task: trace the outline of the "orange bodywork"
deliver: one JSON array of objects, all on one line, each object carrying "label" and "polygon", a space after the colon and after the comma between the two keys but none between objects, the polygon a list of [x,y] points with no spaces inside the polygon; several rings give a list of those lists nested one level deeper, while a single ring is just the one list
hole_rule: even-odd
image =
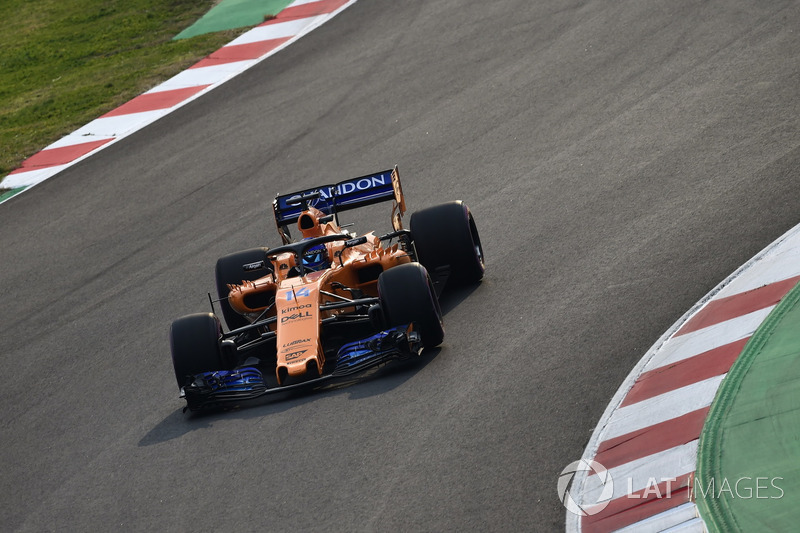
[{"label": "orange bodywork", "polygon": [[[322,321],[346,310],[342,309],[321,310],[320,306],[340,300],[337,296],[351,298],[351,291],[343,292],[341,287],[359,290],[365,296],[377,297],[377,279],[381,272],[412,260],[399,244],[383,247],[380,239],[371,232],[362,237],[366,242],[348,247],[344,239],[324,244],[331,268],[315,271],[306,270],[302,275],[297,264],[298,258],[291,252],[281,253],[271,259],[272,272],[264,277],[237,285],[230,285],[229,302],[232,308],[252,321],[275,317],[275,321],[264,328],[276,333],[277,364],[276,374],[279,384],[285,384],[288,378],[311,378],[322,375],[325,358],[322,335]],[[322,213],[311,206],[303,211],[296,224],[305,238],[342,234],[343,230]]]}]

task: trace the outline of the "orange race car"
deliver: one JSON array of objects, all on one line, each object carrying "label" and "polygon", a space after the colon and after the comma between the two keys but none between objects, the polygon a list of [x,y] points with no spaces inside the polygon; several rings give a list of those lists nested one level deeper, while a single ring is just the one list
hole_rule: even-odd
[{"label": "orange race car", "polygon": [[[471,211],[460,200],[413,212],[406,230],[401,221],[406,209],[397,167],[386,171],[276,197],[272,208],[283,245],[276,248],[259,247],[221,257],[216,264],[216,282],[219,307],[230,331],[225,332],[214,312],[189,315],[174,321],[169,334],[176,380],[190,410],[254,398],[265,394],[310,385],[358,372],[391,360],[419,355],[424,347],[435,347],[443,341],[444,331],[438,298],[446,285],[477,283],[484,275],[484,258],[478,232]],[[357,236],[339,226],[340,212],[384,201],[393,201],[392,231],[378,237],[372,232]],[[293,241],[289,225],[295,225],[302,238]]]}]

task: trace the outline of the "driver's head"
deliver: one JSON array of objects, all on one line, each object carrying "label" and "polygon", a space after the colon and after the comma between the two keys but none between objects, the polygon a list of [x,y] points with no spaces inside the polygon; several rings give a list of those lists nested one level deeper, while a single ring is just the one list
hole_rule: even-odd
[{"label": "driver's head", "polygon": [[314,246],[305,251],[302,257],[302,262],[305,268],[311,270],[315,271],[330,268],[331,264],[330,265],[329,255],[326,247],[323,243],[319,245]]}]

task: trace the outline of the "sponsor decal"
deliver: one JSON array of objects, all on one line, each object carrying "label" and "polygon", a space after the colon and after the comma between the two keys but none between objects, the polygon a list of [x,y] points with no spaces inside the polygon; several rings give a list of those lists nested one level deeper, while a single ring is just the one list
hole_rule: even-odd
[{"label": "sponsor decal", "polygon": [[304,312],[295,313],[285,317],[281,317],[281,323],[285,323],[290,321],[299,320],[306,320],[312,318],[312,314],[306,311]]},{"label": "sponsor decal", "polygon": [[[320,202],[327,203],[334,194],[338,196],[353,193],[357,191],[368,191],[374,188],[388,185],[391,174],[378,174],[358,179],[355,181],[349,181],[341,183],[335,188],[333,186],[305,191],[306,194],[319,192],[319,198],[311,199],[308,203],[309,206],[315,206]],[[302,198],[303,194],[297,194],[289,197],[284,200],[286,205]]]},{"label": "sponsor decal", "polygon": [[285,348],[293,346],[299,344],[306,343],[310,342],[311,339],[300,339],[293,341],[282,345],[282,348]]},{"label": "sponsor decal", "polygon": [[302,362],[300,361],[294,361],[294,360],[299,358],[308,350],[300,350],[302,351],[291,352],[293,353],[286,354],[285,359],[288,363],[290,361],[294,363],[295,362]]},{"label": "sponsor decal", "polygon": [[265,268],[265,262],[263,261],[258,261],[256,262],[250,263],[243,265],[243,269],[246,273],[247,272],[253,271]]},{"label": "sponsor decal", "polygon": [[297,311],[302,309],[311,308],[311,303],[307,304],[297,305],[292,307],[286,308],[281,310],[281,314],[285,314],[290,312]]},{"label": "sponsor decal", "polygon": [[387,184],[386,176],[382,175],[377,175],[359,179],[354,182],[346,182],[339,185],[337,193],[339,195],[348,194],[357,191],[363,191]]}]

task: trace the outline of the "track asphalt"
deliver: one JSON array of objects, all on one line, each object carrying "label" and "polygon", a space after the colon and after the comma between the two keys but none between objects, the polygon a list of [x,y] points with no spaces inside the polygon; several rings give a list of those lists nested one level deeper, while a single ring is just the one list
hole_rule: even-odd
[{"label": "track asphalt", "polygon": [[[800,377],[800,304],[800,288],[795,287],[775,308],[748,342],[722,382],[710,409],[702,409],[699,420],[708,412],[698,449],[696,483],[692,486],[687,478],[687,498],[697,501],[707,526],[722,531],[790,530],[793,522],[793,496],[800,492],[800,397],[796,392]],[[204,17],[175,38],[186,38],[206,32],[258,24],[266,13],[276,14],[291,2],[280,0],[265,3],[251,0],[224,0]],[[726,351],[707,358],[716,367],[729,365],[735,351]],[[700,368],[684,369],[683,374],[700,372]],[[682,376],[673,373],[670,377],[680,380]],[[685,426],[688,420],[683,418],[680,423]]]}]

